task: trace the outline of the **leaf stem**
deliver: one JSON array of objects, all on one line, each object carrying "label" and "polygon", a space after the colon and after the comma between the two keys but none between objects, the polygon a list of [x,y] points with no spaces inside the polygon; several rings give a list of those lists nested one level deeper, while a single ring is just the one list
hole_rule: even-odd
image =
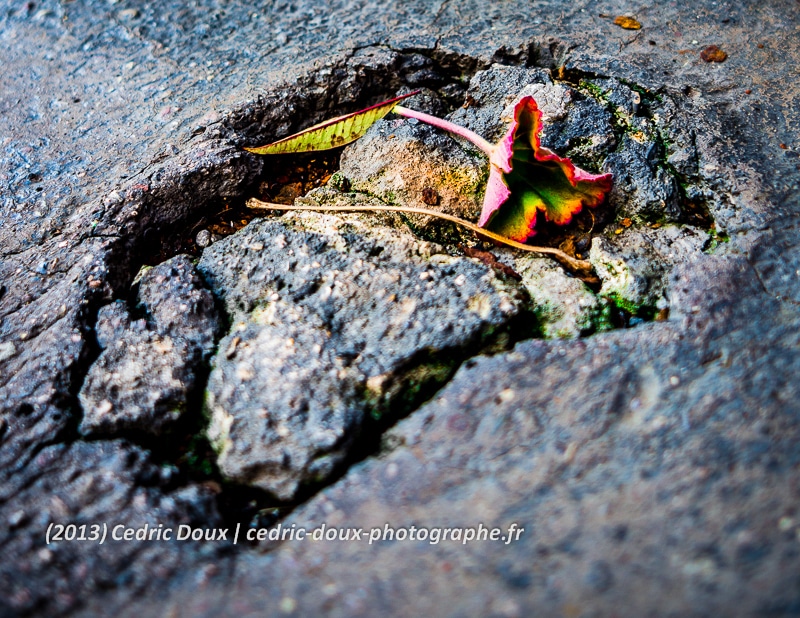
[{"label": "leaf stem", "polygon": [[280,210],[358,212],[399,212],[425,215],[453,222],[491,240],[525,251],[552,255],[576,273],[587,276],[592,274],[592,264],[586,260],[579,260],[556,248],[532,246],[518,242],[480,227],[464,219],[445,213],[423,208],[411,207],[383,206],[353,206],[293,205],[269,203],[251,197],[246,203],[248,208],[260,210]]},{"label": "leaf stem", "polygon": [[396,105],[392,111],[397,114],[409,118],[413,118],[449,132],[464,138],[472,143],[491,158],[495,147],[492,144],[476,133],[464,127],[434,116],[421,112]]}]

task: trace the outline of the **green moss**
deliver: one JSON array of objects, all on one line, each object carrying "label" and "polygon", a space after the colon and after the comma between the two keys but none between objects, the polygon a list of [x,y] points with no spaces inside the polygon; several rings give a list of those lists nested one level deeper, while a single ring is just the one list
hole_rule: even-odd
[{"label": "green moss", "polygon": [[718,232],[715,225],[713,224],[707,231],[709,235],[709,239],[703,250],[706,253],[712,254],[718,249],[721,244],[728,243],[730,239],[729,235],[724,232]]},{"label": "green moss", "polygon": [[213,394],[209,390],[205,390],[203,394],[203,399],[201,409],[201,414],[204,421],[204,425],[210,421],[212,415],[211,410],[211,399],[213,398]]},{"label": "green moss", "polygon": [[184,453],[180,459],[179,464],[186,468],[191,472],[205,478],[213,477],[217,474],[217,470],[212,448],[204,434],[197,433],[191,437]]},{"label": "green moss", "polygon": [[629,300],[622,297],[616,292],[613,292],[606,295],[605,296],[619,308],[633,315],[635,315],[639,309],[639,305],[635,304]]},{"label": "green moss", "polygon": [[603,154],[596,148],[592,137],[588,136],[583,136],[572,139],[570,147],[565,154],[576,164],[582,168],[592,172],[599,173],[601,169],[603,161]]},{"label": "green moss", "polygon": [[349,191],[351,184],[348,178],[340,171],[336,171],[331,177],[328,182],[329,186],[343,193]]},{"label": "green moss", "polygon": [[613,314],[615,309],[615,305],[607,299],[601,298],[600,309],[592,315],[592,330],[596,333],[605,332],[616,329],[613,318]]},{"label": "green moss", "polygon": [[648,321],[653,319],[658,311],[655,307],[645,304],[638,304],[627,299],[615,292],[611,292],[604,295],[604,297],[611,301],[617,308],[632,316],[640,318]]},{"label": "green moss", "polygon": [[649,105],[655,102],[663,102],[663,97],[659,92],[654,92],[644,87],[625,79],[619,79],[620,82],[639,94],[643,104]]},{"label": "green moss", "polygon": [[533,306],[533,312],[538,323],[547,323],[555,321],[561,318],[560,312],[556,312],[550,303],[543,303]]},{"label": "green moss", "polygon": [[458,364],[456,359],[431,359],[431,360],[409,369],[396,376],[391,375],[382,380],[377,380],[375,384],[367,384],[364,395],[372,417],[377,420],[382,418],[389,413],[393,415],[402,414],[418,405],[420,400],[450,379]]},{"label": "green moss", "polygon": [[454,167],[449,167],[442,178],[441,186],[452,187],[458,188],[460,194],[469,197],[483,192],[489,175],[489,165],[482,165],[480,171],[477,175],[474,168]]},{"label": "green moss", "polygon": [[581,80],[579,84],[579,89],[593,98],[603,103],[608,103],[608,92],[593,82],[586,80]]}]

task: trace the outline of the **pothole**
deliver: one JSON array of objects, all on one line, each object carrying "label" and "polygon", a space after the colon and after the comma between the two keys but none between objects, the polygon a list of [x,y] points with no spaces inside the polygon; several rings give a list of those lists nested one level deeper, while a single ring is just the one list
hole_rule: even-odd
[{"label": "pothole", "polygon": [[[154,243],[142,259],[143,265],[154,266],[178,254],[185,254],[195,257],[199,256],[204,248],[216,241],[237,232],[260,214],[248,208],[242,199],[227,199],[212,203],[207,214],[184,223],[179,230],[171,229]],[[328,182],[338,166],[341,149],[331,151],[281,158],[271,161],[266,170],[257,180],[257,194],[262,200],[291,205],[295,199]]]},{"label": "pothole", "polygon": [[[655,93],[600,76],[572,74],[555,79],[545,70],[515,66],[480,67],[473,59],[405,54],[378,48],[359,52],[346,63],[311,76],[284,93],[272,94],[236,111],[197,134],[201,138],[255,145],[414,87],[424,89],[419,104],[496,140],[508,107],[525,88],[542,97],[549,114],[544,143],[593,172],[613,170],[616,186],[607,206],[581,212],[568,226],[541,225],[535,241],[593,261],[598,279],[581,282],[547,259],[520,255],[478,241],[461,231],[415,216],[292,214],[261,219],[243,205],[251,194],[272,202],[318,204],[378,202],[391,204],[426,203],[475,220],[485,177],[485,161],[455,142],[413,123],[385,119],[359,142],[341,152],[261,160],[262,170],[221,196],[201,182],[203,208],[176,208],[182,215],[130,268],[185,253],[198,259],[198,275],[224,307],[224,324],[210,369],[203,359],[173,426],[164,436],[152,438],[129,427],[119,428],[179,471],[179,481],[213,484],[224,517],[272,521],[344,474],[351,464],[379,451],[382,432],[433,395],[467,359],[477,354],[507,349],[519,340],[535,336],[572,338],[668,317],[668,275],[672,266],[726,239],[712,224],[713,194],[702,185],[696,149],[688,129],[680,128],[685,113],[667,93]],[[145,347],[164,348],[163,333],[143,338]],[[152,198],[142,209],[164,206]],[[453,155],[463,166],[454,173]]]}]

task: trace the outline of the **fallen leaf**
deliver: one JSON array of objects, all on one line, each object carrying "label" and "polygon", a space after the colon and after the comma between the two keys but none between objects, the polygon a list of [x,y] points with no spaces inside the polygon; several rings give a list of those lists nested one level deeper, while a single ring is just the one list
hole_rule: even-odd
[{"label": "fallen leaf", "polygon": [[386,115],[403,99],[416,95],[420,91],[416,91],[377,104],[362,110],[348,114],[317,124],[302,131],[267,145],[258,147],[248,147],[244,149],[256,154],[281,154],[311,152],[325,150],[345,145],[354,141],[363,135],[371,125]]},{"label": "fallen leaf", "polygon": [[623,16],[617,16],[613,23],[619,26],[624,29],[632,30],[636,30],[641,29],[642,25],[635,19],[631,17]]},{"label": "fallen leaf", "polygon": [[700,55],[703,60],[708,63],[713,62],[721,62],[725,61],[727,57],[727,53],[722,50],[716,45],[710,45],[701,51]]},{"label": "fallen leaf", "polygon": [[592,174],[576,167],[572,162],[541,146],[540,139],[542,114],[533,98],[527,95],[516,104],[514,111],[514,119],[503,139],[495,145],[490,160],[490,172],[479,225],[523,243],[534,235],[537,214],[541,211],[546,220],[561,225],[568,223],[583,206],[593,207],[600,204],[611,187],[611,174]]}]

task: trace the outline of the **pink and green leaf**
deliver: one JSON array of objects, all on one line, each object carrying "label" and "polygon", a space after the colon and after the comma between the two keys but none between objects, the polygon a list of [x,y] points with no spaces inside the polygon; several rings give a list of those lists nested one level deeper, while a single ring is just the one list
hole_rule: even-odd
[{"label": "pink and green leaf", "polygon": [[285,154],[321,151],[349,144],[364,135],[371,125],[385,116],[402,100],[419,93],[415,91],[377,104],[362,110],[319,123],[302,131],[272,143],[258,147],[248,147],[244,149],[257,154]]},{"label": "pink and green leaf", "polygon": [[491,158],[490,176],[479,222],[481,226],[521,242],[525,241],[535,234],[534,229],[539,211],[547,220],[560,225],[568,224],[583,207],[593,207],[600,204],[611,187],[611,174],[592,174],[576,167],[568,158],[563,158],[540,145],[541,113],[532,97],[525,96],[515,106],[514,119],[505,136],[494,148]]}]

